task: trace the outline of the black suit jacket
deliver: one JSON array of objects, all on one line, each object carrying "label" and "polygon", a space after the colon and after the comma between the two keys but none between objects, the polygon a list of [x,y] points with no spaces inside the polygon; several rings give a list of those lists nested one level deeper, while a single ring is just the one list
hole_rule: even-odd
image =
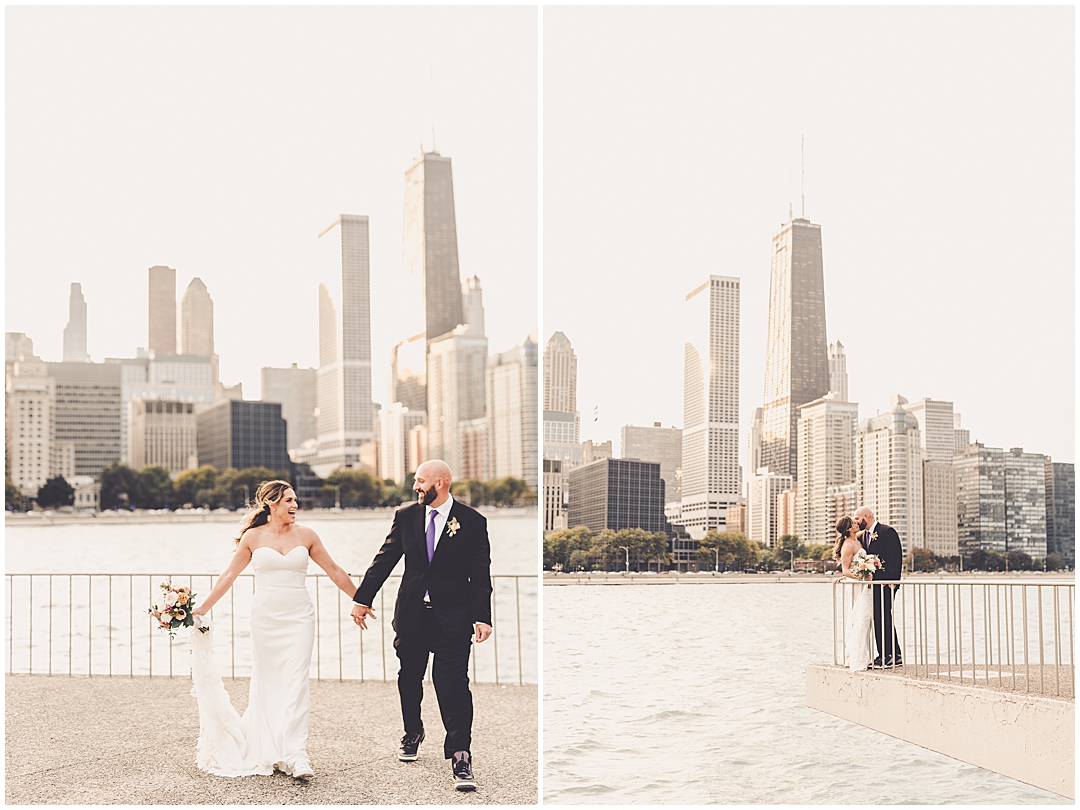
[{"label": "black suit jacket", "polygon": [[880,557],[884,565],[883,570],[874,573],[873,582],[900,580],[902,571],[903,557],[902,545],[897,532],[891,527],[879,522],[876,527],[874,532],[876,539],[872,537],[866,553],[875,554]]},{"label": "black suit jacket", "polygon": [[[422,629],[425,591],[429,593],[432,608],[445,633],[452,637],[470,637],[474,621],[491,625],[490,547],[485,516],[455,499],[430,564],[427,556],[425,507],[417,502],[396,511],[390,532],[368,569],[354,598],[357,603],[372,606],[377,593],[401,557],[405,556],[405,569],[396,600],[393,626],[398,635],[405,637]],[[459,528],[451,533],[455,519]]]}]

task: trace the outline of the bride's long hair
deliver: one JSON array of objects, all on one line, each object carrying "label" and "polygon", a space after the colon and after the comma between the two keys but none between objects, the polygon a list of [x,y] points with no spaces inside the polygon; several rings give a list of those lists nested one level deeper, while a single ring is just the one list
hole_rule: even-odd
[{"label": "bride's long hair", "polygon": [[280,480],[269,480],[261,483],[256,492],[254,502],[249,508],[244,518],[239,533],[234,539],[237,547],[245,532],[253,528],[267,524],[270,518],[270,504],[275,504],[281,500],[287,490],[293,487],[288,482]]},{"label": "bride's long hair", "polygon": [[848,534],[853,526],[853,520],[849,517],[843,517],[837,523],[835,528],[838,534],[838,538],[835,544],[833,555],[834,560],[840,560],[841,549]]}]

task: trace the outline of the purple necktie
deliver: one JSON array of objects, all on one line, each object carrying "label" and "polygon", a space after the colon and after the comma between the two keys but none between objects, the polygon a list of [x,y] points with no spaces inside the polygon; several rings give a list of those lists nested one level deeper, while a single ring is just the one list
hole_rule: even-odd
[{"label": "purple necktie", "polygon": [[427,528],[426,535],[427,555],[428,553],[429,562],[432,560],[435,547],[435,522],[438,512],[433,509],[430,515],[430,522]]}]

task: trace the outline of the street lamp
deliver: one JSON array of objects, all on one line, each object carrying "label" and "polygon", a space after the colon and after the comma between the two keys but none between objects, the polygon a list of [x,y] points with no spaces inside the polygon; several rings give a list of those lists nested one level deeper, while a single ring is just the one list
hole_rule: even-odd
[{"label": "street lamp", "polygon": [[618,546],[626,552],[626,572],[629,573],[629,548],[626,546]]},{"label": "street lamp", "polygon": [[340,490],[341,488],[340,485],[336,486],[335,487],[336,496],[335,501],[335,508],[340,509]]},{"label": "street lamp", "polygon": [[714,548],[714,550],[716,558],[716,563],[714,569],[715,572],[718,572],[718,547]]},{"label": "street lamp", "polygon": [[794,549],[787,549],[788,552],[791,556],[791,565],[790,569],[793,574],[794,568],[793,569],[794,558]]}]

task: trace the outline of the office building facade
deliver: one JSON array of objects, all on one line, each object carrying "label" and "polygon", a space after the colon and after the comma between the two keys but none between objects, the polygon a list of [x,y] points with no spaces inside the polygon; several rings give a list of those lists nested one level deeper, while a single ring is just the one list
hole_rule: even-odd
[{"label": "office building facade", "polygon": [[1022,448],[1013,448],[1004,454],[1005,476],[1005,521],[1006,547],[1009,552],[1021,552],[1035,559],[1046,557],[1047,547],[1045,469],[1046,457],[1040,454],[1024,452]]},{"label": "office building facade", "polygon": [[958,554],[965,555],[981,549],[1002,554],[1007,552],[1005,508],[1005,462],[1003,449],[987,447],[980,443],[973,443],[954,455],[956,487]]},{"label": "office building facade", "polygon": [[319,330],[320,361],[316,374],[316,395],[318,414],[316,421],[317,454],[310,464],[316,474],[325,479],[334,469],[361,469],[361,446],[375,438],[375,416],[371,384],[370,267],[368,216],[342,214],[318,236],[323,243],[326,266],[340,267],[340,294],[337,304],[326,283],[319,286]]},{"label": "office building facade", "polygon": [[856,479],[855,438],[858,421],[858,404],[839,399],[837,393],[831,393],[800,406],[797,427],[797,451],[800,474],[796,507],[796,533],[805,544],[829,544],[835,540],[835,523],[829,508],[830,490],[839,486],[854,483]]},{"label": "office building facade", "polygon": [[1065,564],[1071,568],[1075,568],[1075,469],[1072,463],[1054,462],[1047,456],[1044,469],[1047,511],[1047,552],[1061,554]]},{"label": "office building facade", "polygon": [[585,526],[593,531],[639,528],[649,532],[666,532],[669,528],[664,515],[664,486],[657,463],[620,459],[605,458],[579,467],[570,471],[567,522],[568,527]]},{"label": "office building facade", "polygon": [[275,473],[289,471],[290,461],[286,445],[286,428],[279,403],[268,403],[252,401],[223,400],[196,414],[196,440],[198,464],[213,466],[219,473],[229,468],[242,469],[253,467],[263,467]]},{"label": "office building facade", "polygon": [[781,535],[778,508],[779,497],[792,486],[792,476],[774,473],[763,467],[747,479],[746,517],[747,533],[749,539],[767,548],[775,548]]},{"label": "office building facade", "polygon": [[159,356],[177,353],[177,314],[176,291],[176,270],[165,266],[153,266],[149,268],[148,333],[148,348]]},{"label": "office building facade", "polygon": [[665,483],[665,493],[669,502],[681,500],[681,492],[682,429],[673,427],[663,428],[659,422],[654,422],[651,427],[626,425],[620,429],[620,457],[626,459],[634,459],[660,463],[661,477]]},{"label": "office building facade", "polygon": [[470,335],[466,326],[427,342],[428,427],[427,436],[429,457],[445,460],[456,477],[460,476],[463,462],[461,424],[486,416],[486,388],[487,338]]},{"label": "office building facade", "polygon": [[923,547],[922,458],[921,438],[917,418],[905,412],[900,402],[895,401],[890,412],[860,422],[856,436],[856,479],[859,505],[869,507],[879,521],[894,528],[899,535],[905,555],[912,549]]},{"label": "office building facade", "polygon": [[194,403],[159,399],[133,399],[128,404],[128,447],[127,464],[134,469],[139,470],[148,466],[162,466],[173,475],[198,467],[196,433],[197,426]]},{"label": "office building facade", "polygon": [[538,491],[538,441],[537,430],[538,362],[536,342],[530,336],[522,345],[491,357],[487,365],[487,398],[486,413],[488,429],[487,447],[488,459],[488,474],[493,478],[511,476],[525,480],[534,494]]},{"label": "office building facade", "polygon": [[426,340],[430,342],[465,323],[459,265],[451,158],[432,151],[422,154],[405,173],[405,189],[403,235],[403,265],[421,284]]},{"label": "office building facade", "polygon": [[797,452],[797,432],[798,408],[825,395],[830,389],[829,364],[827,349],[821,227],[804,218],[795,218],[784,224],[773,239],[762,423],[762,465],[779,474],[789,474],[798,481]]},{"label": "office building facade", "polygon": [[723,529],[726,508],[738,501],[741,487],[738,449],[740,280],[733,277],[712,275],[686,296],[684,359],[684,412],[680,522],[694,540],[701,540],[710,529]]},{"label": "office building facade", "polygon": [[317,370],[313,368],[300,368],[294,363],[288,368],[262,367],[260,373],[260,401],[281,403],[282,416],[287,422],[287,445],[288,449],[297,448],[306,442],[317,438],[315,410],[317,406]]}]

